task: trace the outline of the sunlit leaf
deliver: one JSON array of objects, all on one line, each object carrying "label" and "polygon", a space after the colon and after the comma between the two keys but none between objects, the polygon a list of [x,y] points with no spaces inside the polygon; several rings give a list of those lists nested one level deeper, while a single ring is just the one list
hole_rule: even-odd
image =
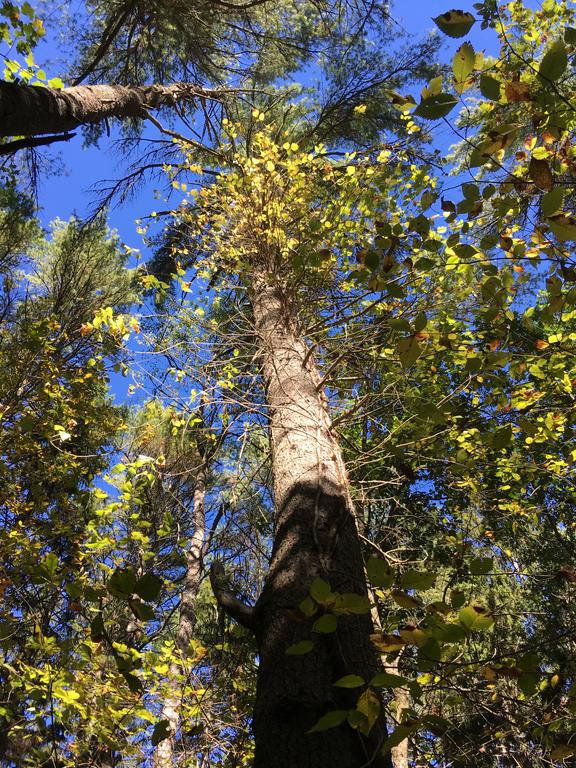
[{"label": "sunlit leaf", "polygon": [[375,633],[370,636],[370,638],[373,644],[377,649],[383,653],[387,653],[399,650],[407,644],[400,636],[396,634]]},{"label": "sunlit leaf", "polygon": [[420,600],[412,596],[401,590],[396,589],[391,591],[391,595],[394,601],[400,606],[407,609],[413,609],[418,607],[422,604]]},{"label": "sunlit leaf", "polygon": [[459,10],[452,10],[444,13],[433,19],[440,30],[446,35],[452,38],[459,38],[465,36],[470,30],[476,21],[473,15],[467,11]]},{"label": "sunlit leaf", "polygon": [[453,59],[452,65],[456,89],[460,93],[471,83],[467,83],[468,79],[474,68],[475,64],[475,54],[473,46],[469,43],[463,43],[456,52]]},{"label": "sunlit leaf", "polygon": [[494,620],[489,610],[483,606],[477,604],[474,604],[463,607],[458,613],[458,617],[462,624],[469,630],[478,631],[488,629],[494,624]]},{"label": "sunlit leaf", "polygon": [[379,698],[375,692],[370,689],[368,689],[362,693],[357,702],[356,709],[349,713],[348,722],[351,726],[365,735],[369,734],[380,714],[381,708],[381,704]]}]

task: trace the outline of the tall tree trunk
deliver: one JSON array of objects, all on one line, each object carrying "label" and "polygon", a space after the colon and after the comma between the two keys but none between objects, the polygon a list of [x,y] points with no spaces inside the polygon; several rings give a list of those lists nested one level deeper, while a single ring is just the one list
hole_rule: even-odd
[{"label": "tall tree trunk", "polygon": [[72,131],[83,124],[100,122],[108,118],[142,118],[147,116],[148,110],[169,107],[200,97],[210,98],[218,92],[188,83],[176,83],[168,86],[160,85],[139,86],[97,85],[72,87],[60,90],[46,87],[33,87],[20,83],[0,82],[0,137],[41,135]]},{"label": "tall tree trunk", "polygon": [[[313,578],[320,577],[327,581],[334,592],[366,594],[363,563],[348,481],[339,445],[332,431],[327,402],[315,363],[298,331],[288,298],[269,275],[255,271],[252,276],[251,298],[265,382],[271,439],[275,504],[275,532],[270,570],[255,610],[260,663],[253,727],[256,741],[255,768],[350,768],[390,766],[389,758],[382,758],[379,748],[387,733],[382,714],[367,737],[345,724],[324,732],[307,733],[325,712],[354,708],[359,692],[334,687],[334,682],[346,674],[359,674],[367,681],[378,669],[378,657],[370,642],[371,620],[369,614],[340,616],[336,633],[311,635],[311,621],[298,621],[293,614],[307,594]],[[314,637],[314,650],[304,655],[286,655],[286,649],[296,642]]]},{"label": "tall tree trunk", "polygon": [[205,473],[200,472],[193,497],[193,513],[194,531],[186,557],[187,570],[179,610],[178,626],[176,630],[174,660],[170,665],[168,676],[169,689],[162,707],[161,720],[167,720],[169,724],[170,736],[157,745],[153,759],[153,768],[173,768],[176,736],[180,723],[180,714],[182,699],[182,690],[185,684],[186,662],[194,632],[196,617],[196,602],[202,574],[202,563],[205,538]]}]

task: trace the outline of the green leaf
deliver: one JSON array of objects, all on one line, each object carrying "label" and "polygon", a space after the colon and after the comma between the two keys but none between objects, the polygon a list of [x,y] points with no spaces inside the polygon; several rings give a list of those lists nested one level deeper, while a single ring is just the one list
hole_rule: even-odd
[{"label": "green leaf", "polygon": [[116,569],[109,579],[107,584],[107,588],[110,593],[119,597],[125,597],[134,593],[136,582],[136,577],[133,570],[129,567],[124,569]]},{"label": "green leaf", "polygon": [[46,554],[42,561],[42,567],[45,572],[49,578],[53,578],[55,575],[59,565],[58,556],[54,553],[51,552]]},{"label": "green leaf", "polygon": [[151,571],[140,578],[136,583],[134,589],[135,593],[144,600],[151,601],[155,600],[159,594],[163,584],[162,580]]},{"label": "green leaf", "polygon": [[436,662],[441,660],[441,648],[440,644],[436,638],[432,637],[423,645],[419,647],[418,654],[419,669],[427,669],[430,665],[426,662]]},{"label": "green leaf", "polygon": [[127,684],[130,691],[136,693],[143,691],[143,685],[140,679],[135,675],[129,672],[122,672]]},{"label": "green leaf", "polygon": [[309,733],[325,731],[340,725],[348,718],[348,710],[333,710],[322,716],[318,721],[308,732]]},{"label": "green leaf", "polygon": [[404,687],[412,683],[409,679],[402,676],[384,672],[377,673],[370,681],[369,684],[372,687],[383,687],[387,688]]},{"label": "green leaf", "polygon": [[361,614],[368,613],[370,609],[370,603],[367,596],[355,593],[344,593],[339,598],[336,605],[337,612],[356,614]]},{"label": "green leaf", "polygon": [[366,567],[369,581],[376,587],[387,588],[392,585],[394,578],[394,573],[393,571],[385,560],[373,556],[368,559]]},{"label": "green leaf", "polygon": [[306,597],[299,605],[299,609],[302,614],[306,617],[310,617],[314,615],[318,609],[316,604],[310,597]]},{"label": "green leaf", "polygon": [[482,75],[480,79],[480,92],[485,99],[489,99],[491,101],[498,101],[500,98],[500,88],[501,84],[499,80],[489,75]]},{"label": "green leaf", "polygon": [[316,577],[313,581],[310,587],[310,596],[318,603],[323,604],[332,594],[330,586],[326,581],[319,577]]},{"label": "green leaf", "polygon": [[421,646],[425,645],[429,638],[429,633],[414,625],[408,624],[399,629],[400,634],[407,644]]},{"label": "green leaf", "polygon": [[364,685],[366,680],[358,675],[351,674],[343,677],[338,680],[333,684],[335,687],[348,688],[356,688]]},{"label": "green leaf", "polygon": [[452,590],[450,594],[450,600],[452,608],[456,610],[464,605],[465,599],[465,595],[463,591],[459,590]]},{"label": "green leaf", "polygon": [[311,630],[318,633],[326,634],[333,633],[337,628],[338,618],[333,614],[325,614],[316,620]]},{"label": "green leaf", "polygon": [[471,574],[476,575],[485,575],[491,572],[493,568],[493,557],[478,557],[470,561],[470,570]]},{"label": "green leaf", "polygon": [[381,704],[379,698],[375,692],[370,689],[368,689],[362,693],[357,702],[356,709],[349,713],[348,721],[350,725],[364,735],[368,735],[379,716],[381,708]]},{"label": "green leaf", "polygon": [[426,237],[429,233],[431,224],[430,219],[426,216],[420,213],[420,215],[410,220],[410,224],[409,222],[410,229],[418,234],[422,237]]},{"label": "green leaf", "polygon": [[434,266],[435,262],[427,257],[420,257],[416,262],[414,266],[416,270],[423,271],[429,271]]},{"label": "green leaf", "polygon": [[90,623],[90,633],[92,641],[97,642],[103,639],[104,635],[104,624],[102,614],[99,613]]},{"label": "green leaf", "polygon": [[474,604],[462,608],[459,612],[458,617],[461,622],[468,630],[477,631],[488,629],[493,625],[494,620],[488,609],[480,605]]},{"label": "green leaf", "polygon": [[449,720],[434,714],[427,714],[422,719],[422,724],[428,727],[428,728],[434,735],[439,736],[445,733],[448,728],[451,724]]},{"label": "green leaf", "polygon": [[390,318],[389,323],[390,327],[394,329],[394,330],[410,332],[411,328],[410,323],[404,318]]},{"label": "green leaf", "polygon": [[564,32],[564,39],[567,45],[576,45],[576,28],[568,26],[566,26]]},{"label": "green leaf", "polygon": [[538,685],[541,675],[536,672],[527,672],[519,677],[517,683],[520,690],[527,696],[534,696],[538,691]]},{"label": "green leaf", "polygon": [[473,46],[469,43],[463,43],[456,52],[453,59],[452,65],[456,89],[460,93],[466,88],[469,75],[472,73],[475,63],[475,52]]},{"label": "green leaf", "polygon": [[414,328],[415,332],[420,332],[426,327],[428,320],[425,312],[420,312],[416,317],[414,321]]},{"label": "green leaf", "polygon": [[400,590],[396,589],[392,591],[391,595],[394,601],[400,606],[407,609],[413,609],[421,606],[421,601]]},{"label": "green leaf", "polygon": [[564,73],[568,65],[568,59],[565,44],[561,41],[557,41],[551,47],[544,56],[541,61],[538,74],[542,78],[549,81],[557,81]]},{"label": "green leaf", "polygon": [[60,90],[64,88],[64,84],[60,77],[55,77],[50,79],[49,79],[47,83],[47,86],[54,89]]},{"label": "green leaf", "polygon": [[442,33],[452,38],[459,38],[465,36],[470,31],[476,20],[472,14],[468,12],[460,10],[450,10],[433,19],[436,24]]},{"label": "green leaf", "polygon": [[399,635],[395,634],[374,633],[370,635],[371,643],[382,653],[391,653],[404,647],[406,643]]},{"label": "green leaf", "polygon": [[384,755],[388,754],[392,749],[400,744],[409,736],[419,729],[419,720],[409,725],[401,725],[397,726],[384,743],[380,753]]},{"label": "green leaf", "polygon": [[461,624],[453,622],[443,622],[433,627],[429,630],[433,637],[442,642],[457,642],[466,637],[466,631]]},{"label": "green leaf", "polygon": [[564,199],[564,190],[559,185],[542,196],[541,205],[542,215],[546,217],[551,216],[561,210]]},{"label": "green leaf", "polygon": [[87,601],[96,603],[100,601],[101,598],[105,596],[105,590],[100,586],[97,590],[88,584],[84,589],[84,597]]},{"label": "green leaf", "polygon": [[68,595],[72,600],[76,600],[82,595],[84,590],[83,585],[81,581],[74,581],[67,584],[66,583],[65,590]]},{"label": "green leaf", "polygon": [[561,241],[576,240],[576,219],[564,214],[557,214],[554,216],[548,218],[549,225],[556,238]]},{"label": "green leaf", "polygon": [[421,92],[421,96],[423,100],[427,99],[432,96],[440,94],[442,90],[442,81],[443,79],[441,75],[431,79],[427,86],[423,88]]},{"label": "green leaf", "polygon": [[307,654],[313,649],[314,645],[313,641],[309,640],[303,640],[288,647],[285,651],[286,655],[294,655],[294,656]]},{"label": "green leaf", "polygon": [[404,368],[410,367],[418,358],[422,351],[419,343],[415,336],[409,336],[400,340],[397,345],[397,350],[401,363]]},{"label": "green leaf", "polygon": [[[472,201],[477,201],[480,197],[480,190],[477,184],[469,183],[462,183],[462,191],[466,199]],[[471,250],[475,253],[477,252],[475,248]],[[468,244],[462,244],[463,246]]]},{"label": "green leaf", "polygon": [[421,572],[413,570],[408,570],[401,576],[401,586],[405,589],[413,589],[423,591],[429,589],[434,585],[436,577],[435,574],[427,572]]},{"label": "green leaf", "polygon": [[437,120],[447,115],[454,107],[458,102],[455,96],[449,93],[441,93],[422,100],[414,111],[415,114],[428,120]]},{"label": "green leaf", "polygon": [[492,436],[491,442],[494,449],[499,450],[507,447],[512,443],[513,433],[512,426],[508,424],[497,429]]},{"label": "green leaf", "polygon": [[365,256],[364,263],[366,267],[373,271],[379,266],[380,262],[380,254],[373,250],[368,250]]},{"label": "green leaf", "polygon": [[129,604],[131,608],[138,618],[142,621],[151,621],[156,618],[155,614],[153,610],[150,606],[143,602],[139,600],[130,600]]},{"label": "green leaf", "polygon": [[152,746],[156,746],[162,741],[166,739],[170,736],[170,724],[169,720],[165,719],[157,722],[154,727],[151,739]]}]

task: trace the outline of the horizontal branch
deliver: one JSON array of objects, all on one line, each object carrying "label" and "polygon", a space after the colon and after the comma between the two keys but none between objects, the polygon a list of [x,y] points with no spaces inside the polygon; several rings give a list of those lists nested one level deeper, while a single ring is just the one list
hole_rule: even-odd
[{"label": "horizontal branch", "polygon": [[256,615],[255,608],[244,603],[233,595],[228,588],[224,568],[220,562],[217,561],[212,564],[210,571],[210,580],[213,592],[218,603],[227,614],[238,623],[253,631],[256,629]]},{"label": "horizontal branch", "polygon": [[175,106],[199,98],[206,99],[223,97],[227,89],[206,89],[190,83],[177,83],[168,85],[131,86],[109,85],[82,85],[58,90],[41,86],[30,86],[22,83],[0,82],[0,137],[42,135],[68,132],[83,124],[96,123],[109,118],[147,118],[149,110]]},{"label": "horizontal branch", "polygon": [[34,148],[40,146],[48,145],[56,142],[69,141],[77,135],[74,133],[63,133],[65,134],[50,135],[38,137],[32,137],[24,138],[12,141],[5,144],[0,144],[0,156],[9,155],[26,148]]}]

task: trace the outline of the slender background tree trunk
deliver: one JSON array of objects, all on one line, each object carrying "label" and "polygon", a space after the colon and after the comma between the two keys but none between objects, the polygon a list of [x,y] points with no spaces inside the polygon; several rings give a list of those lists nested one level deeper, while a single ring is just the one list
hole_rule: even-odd
[{"label": "slender background tree trunk", "polygon": [[202,574],[202,562],[205,539],[205,495],[206,489],[204,473],[200,473],[193,497],[193,512],[194,532],[186,557],[187,571],[179,611],[178,625],[176,630],[174,660],[171,664],[168,673],[169,689],[163,704],[160,719],[169,721],[170,736],[157,745],[153,760],[153,768],[173,768],[176,736],[180,723],[180,714],[186,671],[186,659],[189,654],[190,642],[193,637],[196,619],[196,602]]},{"label": "slender background tree trunk", "polygon": [[[369,640],[371,620],[369,615],[340,616],[336,633],[311,635],[311,621],[297,621],[293,613],[308,593],[313,578],[324,578],[334,591],[366,594],[362,557],[346,472],[337,440],[332,432],[327,403],[312,355],[298,333],[288,298],[269,276],[255,272],[253,276],[251,297],[265,382],[270,427],[275,497],[275,530],[272,559],[265,585],[256,607],[260,664],[254,719],[256,746],[255,768],[359,768],[363,766],[390,766],[389,759],[379,756],[379,748],[386,735],[384,719],[381,715],[367,738],[346,724],[322,733],[306,733],[327,711],[353,708],[360,693],[333,687],[341,676],[354,673],[369,680],[378,668],[378,657]],[[314,649],[306,655],[286,655],[286,649],[297,641],[314,637]]]},{"label": "slender background tree trunk", "polygon": [[[395,719],[396,722],[401,722],[403,712],[408,709],[410,701],[407,688],[395,687],[392,691]],[[393,768],[409,768],[409,742],[407,738],[391,749],[392,760]],[[401,654],[398,654],[394,660],[387,663],[385,653],[381,657],[382,667],[386,673],[400,676],[399,665]],[[374,602],[373,589],[370,587],[368,591],[372,604],[371,614],[373,626],[378,632],[383,632],[384,630],[381,624],[378,610]],[[391,724],[393,731],[394,725],[394,721]]]}]

